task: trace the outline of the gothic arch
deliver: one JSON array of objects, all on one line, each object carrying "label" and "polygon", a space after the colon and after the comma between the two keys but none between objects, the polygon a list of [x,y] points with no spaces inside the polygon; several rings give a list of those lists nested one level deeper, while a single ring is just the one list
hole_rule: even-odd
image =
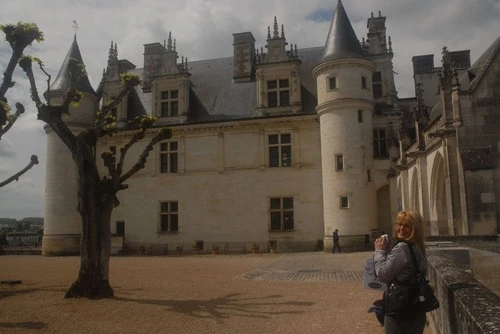
[{"label": "gothic arch", "polygon": [[420,193],[419,184],[418,180],[419,180],[418,170],[415,168],[412,174],[411,185],[410,201],[411,207],[408,209],[411,209],[415,211],[420,211],[420,203],[419,199],[420,199],[419,195]]},{"label": "gothic arch", "polygon": [[435,157],[432,169],[430,188],[430,200],[431,208],[430,212],[431,224],[431,235],[448,235],[449,233],[448,225],[447,200],[445,187],[445,183],[444,160],[441,154],[438,152]]}]

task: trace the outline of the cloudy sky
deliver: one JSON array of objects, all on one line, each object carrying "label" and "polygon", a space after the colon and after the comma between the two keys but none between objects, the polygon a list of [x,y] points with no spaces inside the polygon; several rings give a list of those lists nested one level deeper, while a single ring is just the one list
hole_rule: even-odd
[{"label": "cloudy sky", "polygon": [[[171,30],[180,56],[188,57],[189,61],[232,56],[233,33],[251,31],[256,39],[258,47],[264,46],[268,26],[272,27],[274,15],[284,25],[287,41],[304,48],[324,45],[337,0],[142,0],[20,0],[3,2],[0,14],[0,23],[35,22],[44,33],[45,42],[33,45],[27,52],[43,60],[47,71],[55,78],[74,36],[73,20],[78,21],[77,38],[92,85],[96,88],[107,60],[110,41],[117,42],[120,59],[126,58],[138,67],[143,67],[143,44],[163,41]],[[500,0],[344,0],[343,4],[359,39],[366,36],[366,21],[372,11],[377,17],[379,9],[387,19],[388,35],[392,37],[397,89],[400,97],[413,96],[411,57],[415,55],[435,54],[435,66],[439,66],[441,48],[445,45],[451,50],[471,49],[472,63],[500,35]],[[7,95],[10,103],[23,102],[28,110],[0,142],[0,182],[29,163],[31,154],[37,154],[41,162],[16,182],[0,189],[0,217],[18,218],[44,215],[45,138],[42,122],[37,121],[33,106],[27,100],[27,82],[18,71],[16,88]],[[0,70],[5,69],[11,51],[1,35],[0,40]],[[41,77],[38,88],[43,92],[45,87]]]}]

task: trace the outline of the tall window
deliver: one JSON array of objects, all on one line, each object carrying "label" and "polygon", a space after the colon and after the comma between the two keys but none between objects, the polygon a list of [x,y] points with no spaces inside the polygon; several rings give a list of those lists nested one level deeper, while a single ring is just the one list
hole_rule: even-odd
[{"label": "tall window", "polygon": [[349,207],[349,198],[346,196],[341,196],[340,199],[340,208],[343,209],[348,209]]},{"label": "tall window", "polygon": [[374,146],[374,157],[379,158],[387,158],[388,156],[387,142],[386,131],[384,128],[376,128],[373,130]]},{"label": "tall window", "polygon": [[294,222],[293,201],[293,197],[285,197],[281,198],[270,198],[270,231],[285,231],[294,230]]},{"label": "tall window", "polygon": [[339,171],[343,171],[344,169],[344,158],[342,154],[338,154],[334,157],[336,157],[336,170]]},{"label": "tall window", "polygon": [[363,76],[361,78],[361,88],[366,89],[367,87],[367,78]]},{"label": "tall window", "polygon": [[178,232],[178,201],[169,201],[167,202],[160,202],[160,232]]},{"label": "tall window", "polygon": [[162,91],[160,94],[161,118],[162,117],[178,116],[178,90],[171,90],[167,91]]},{"label": "tall window", "polygon": [[373,96],[374,98],[378,98],[382,97],[383,94],[382,89],[382,81],[381,72],[374,72],[373,76],[372,77]]},{"label": "tall window", "polygon": [[278,80],[273,80],[267,81],[267,87],[268,107],[274,107],[289,106],[290,102],[289,85],[289,79],[280,79]]},{"label": "tall window", "polygon": [[330,90],[335,89],[337,89],[338,88],[337,83],[337,78],[335,77],[329,77],[328,80],[328,86]]},{"label": "tall window", "polygon": [[292,155],[291,138],[291,134],[287,133],[288,134],[273,134],[268,136],[269,154],[269,167],[290,167],[292,163]]},{"label": "tall window", "polygon": [[363,122],[363,110],[359,110],[357,111],[358,113],[358,122],[361,123]]},{"label": "tall window", "polygon": [[160,144],[160,173],[178,173],[178,142],[165,142]]}]

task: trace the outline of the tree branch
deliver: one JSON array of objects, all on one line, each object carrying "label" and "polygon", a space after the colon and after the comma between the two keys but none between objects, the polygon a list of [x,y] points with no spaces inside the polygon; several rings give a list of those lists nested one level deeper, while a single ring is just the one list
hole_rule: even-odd
[{"label": "tree branch", "polygon": [[126,173],[120,178],[120,184],[124,183],[128,179],[140,170],[144,168],[148,157],[150,152],[153,148],[154,145],[163,140],[168,139],[172,137],[172,130],[166,128],[162,128],[158,134],[154,137],[153,137],[149,143],[144,149],[142,153],[138,159],[135,165]]},{"label": "tree branch", "polygon": [[20,103],[16,103],[16,113],[9,119],[8,119],[7,123],[8,124],[3,127],[2,128],[0,123],[0,139],[13,125],[21,114],[24,113],[25,109],[23,105]]},{"label": "tree branch", "polygon": [[0,188],[14,181],[18,181],[19,177],[25,173],[33,167],[34,165],[39,163],[36,155],[32,155],[31,158],[30,163],[22,170],[11,177],[2,182],[0,182]]}]

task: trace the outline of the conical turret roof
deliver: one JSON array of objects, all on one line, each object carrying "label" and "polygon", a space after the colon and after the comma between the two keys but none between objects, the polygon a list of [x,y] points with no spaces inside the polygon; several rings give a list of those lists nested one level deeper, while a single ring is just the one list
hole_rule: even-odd
[{"label": "conical turret roof", "polygon": [[335,59],[348,58],[366,58],[354,31],[341,1],[339,0],[333,16],[331,25],[324,49],[322,60],[321,62]]},{"label": "conical turret roof", "polygon": [[50,90],[58,90],[65,89],[74,88],[80,91],[91,94],[96,95],[96,94],[90,83],[86,72],[76,78],[72,78],[70,71],[70,60],[72,59],[76,60],[79,64],[84,65],[83,61],[75,35],[73,42],[70,47],[70,48],[54,82],[50,85]]}]

